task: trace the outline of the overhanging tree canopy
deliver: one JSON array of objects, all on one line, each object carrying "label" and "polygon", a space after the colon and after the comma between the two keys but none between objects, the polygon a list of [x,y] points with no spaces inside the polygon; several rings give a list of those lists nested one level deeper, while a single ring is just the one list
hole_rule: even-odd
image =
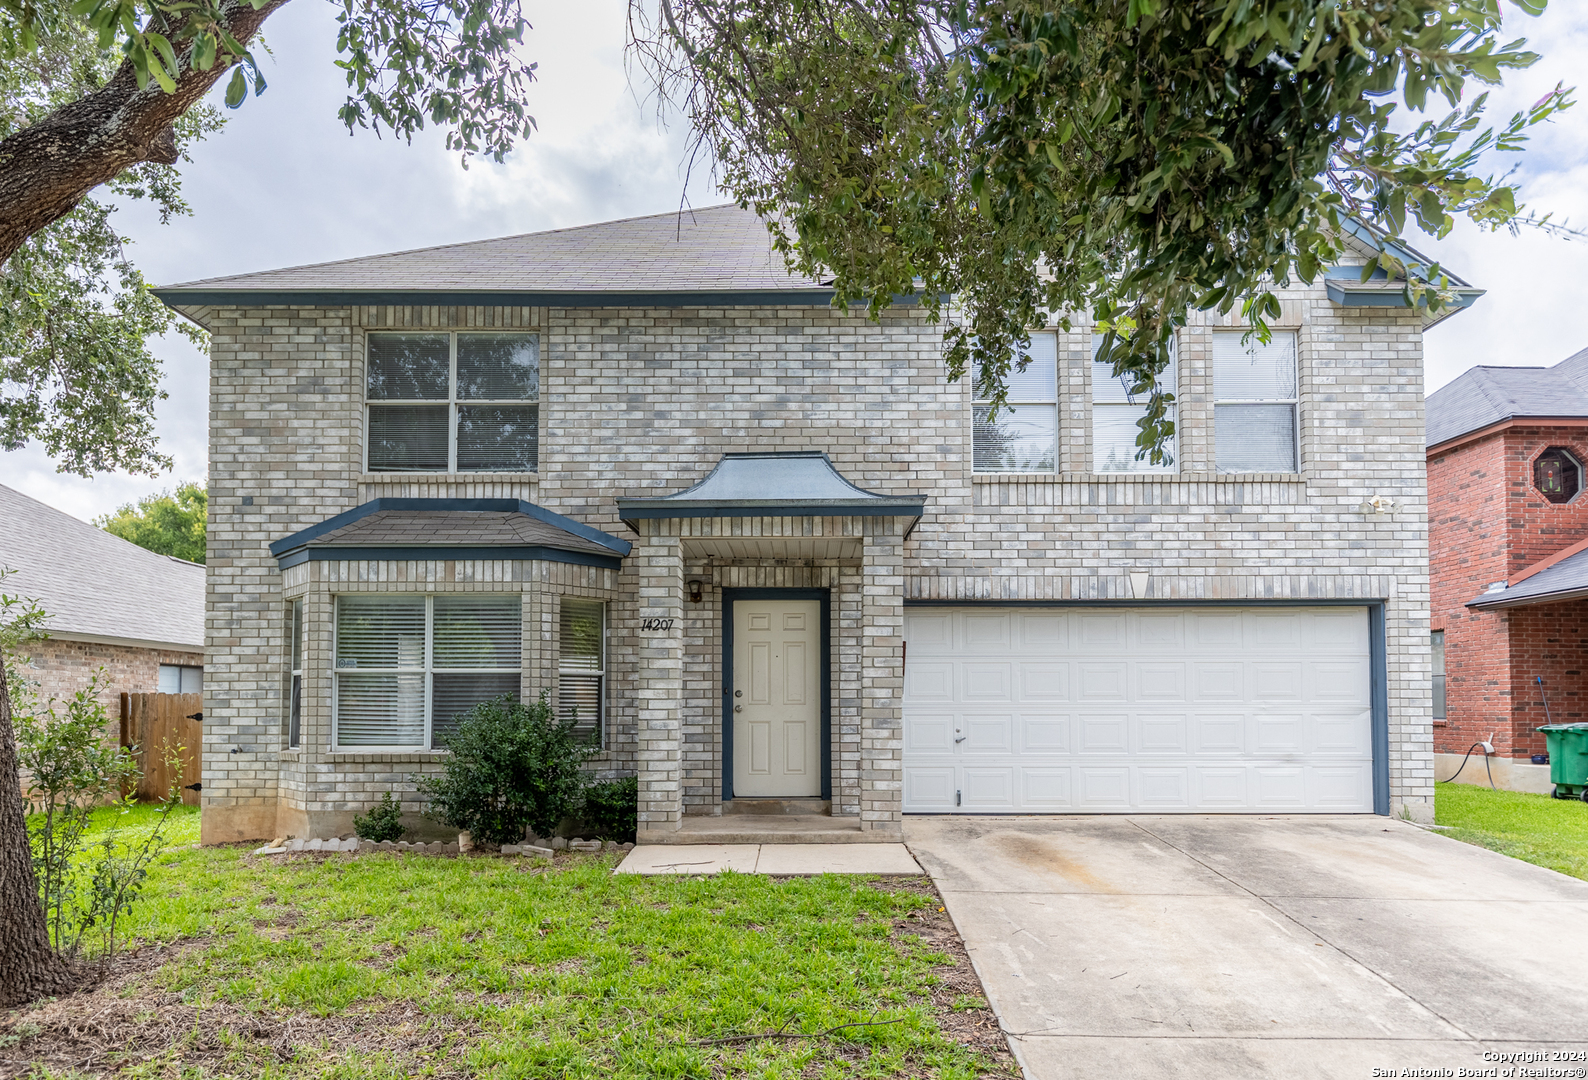
[{"label": "overhanging tree canopy", "polygon": [[[1383,252],[1361,273],[1408,271],[1390,252],[1410,221],[1441,237],[1461,215],[1491,229],[1521,221],[1515,186],[1479,172],[1488,152],[1520,150],[1528,128],[1571,104],[1560,87],[1495,129],[1484,125],[1484,94],[1461,104],[1470,82],[1491,83],[1536,59],[1519,41],[1503,42],[1498,0],[634,0],[633,41],[666,94],[682,106],[735,198],[771,219],[776,245],[798,273],[832,278],[841,301],[882,309],[895,295],[919,292],[936,315],[951,294],[958,314],[947,329],[949,373],[976,372],[976,398],[1002,404],[1011,364],[1023,365],[1029,330],[1050,314],[1091,313],[1105,335],[1101,353],[1137,394],[1151,395],[1137,446],[1162,462],[1173,394],[1155,382],[1188,309],[1242,307],[1259,334],[1279,308],[1272,289],[1315,278],[1344,255],[1341,218],[1350,214],[1381,235]],[[1408,277],[1408,301],[1436,310],[1450,299],[1433,264]],[[1402,131],[1392,94],[1418,112],[1442,99],[1446,114]],[[1518,1],[1536,14],[1544,2]]]}]

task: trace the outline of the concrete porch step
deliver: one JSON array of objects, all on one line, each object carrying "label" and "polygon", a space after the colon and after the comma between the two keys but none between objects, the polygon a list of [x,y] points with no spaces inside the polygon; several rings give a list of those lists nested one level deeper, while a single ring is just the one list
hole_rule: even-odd
[{"label": "concrete porch step", "polygon": [[724,807],[723,814],[765,816],[804,815],[831,815],[831,800],[816,798],[759,798],[737,797],[728,802]]},{"label": "concrete porch step", "polygon": [[861,830],[859,818],[832,817],[814,814],[759,815],[728,814],[720,817],[685,817],[676,831],[665,833],[645,832],[640,841],[651,844],[830,844],[899,843],[899,835],[885,831]]}]

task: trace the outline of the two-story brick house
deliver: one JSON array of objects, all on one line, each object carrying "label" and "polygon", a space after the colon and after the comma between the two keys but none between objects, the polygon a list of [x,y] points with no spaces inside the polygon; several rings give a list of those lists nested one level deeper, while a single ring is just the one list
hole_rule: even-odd
[{"label": "two-story brick house", "polygon": [[1439,779],[1451,778],[1474,743],[1491,740],[1495,753],[1486,766],[1476,753],[1459,779],[1538,793],[1551,791],[1548,766],[1531,761],[1547,749],[1536,728],[1544,723],[1581,721],[1588,709],[1588,555],[1588,499],[1581,497],[1588,454],[1588,354],[1588,350],[1550,367],[1476,367],[1428,397],[1427,448],[1430,520],[1435,752]]},{"label": "two-story brick house", "polygon": [[472,702],[505,691],[544,693],[602,740],[601,770],[639,775],[642,839],[679,841],[762,835],[789,822],[741,812],[765,798],[814,811],[806,838],[892,839],[905,813],[1400,812],[1430,817],[1432,784],[1420,312],[1403,307],[1398,287],[1345,268],[1315,287],[1286,290],[1272,343],[1248,342],[1235,320],[1197,314],[1180,337],[1174,370],[1179,427],[1171,465],[1156,469],[1133,456],[1137,404],[1093,361],[1089,328],[1034,327],[1031,362],[995,420],[944,374],[940,329],[907,300],[876,321],[834,309],[824,283],[790,278],[752,214],[719,208],[165,287],[158,294],[213,333],[204,838],[208,840],[335,833],[389,787],[414,806],[410,774],[435,767],[448,723]]}]

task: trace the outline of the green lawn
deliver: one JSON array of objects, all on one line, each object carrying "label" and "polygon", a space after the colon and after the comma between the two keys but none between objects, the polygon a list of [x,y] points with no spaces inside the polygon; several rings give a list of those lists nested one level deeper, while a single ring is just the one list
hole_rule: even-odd
[{"label": "green lawn", "polygon": [[1547,796],[1495,790],[1474,785],[1440,783],[1436,790],[1436,823],[1450,828],[1446,835],[1588,881],[1588,805],[1578,800],[1555,800]]},{"label": "green lawn", "polygon": [[[509,1077],[970,1077],[1014,1074],[1013,1062],[984,1037],[992,1022],[961,954],[929,885],[838,877],[783,880],[728,874],[702,879],[614,876],[612,856],[560,856],[557,863],[488,857],[441,858],[397,854],[253,857],[243,848],[175,850],[160,859],[130,927],[141,946],[100,990],[0,1017],[0,1061],[38,1063],[41,1078],[88,1074],[136,1077],[378,1077],[479,1075]],[[814,1033],[845,1024],[888,1022],[823,1038],[726,1041],[740,1035]],[[188,843],[197,817],[183,812],[177,843]],[[982,1027],[983,1039],[948,1035]]]}]

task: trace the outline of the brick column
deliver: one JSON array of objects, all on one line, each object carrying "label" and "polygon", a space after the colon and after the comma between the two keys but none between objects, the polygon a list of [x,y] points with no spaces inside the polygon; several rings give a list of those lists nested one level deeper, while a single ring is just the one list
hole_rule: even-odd
[{"label": "brick column", "polygon": [[[640,841],[665,839],[679,828],[682,816],[682,714],[684,651],[682,549],[678,536],[645,535],[636,545],[629,559],[637,572],[636,681],[637,770],[639,783],[638,830]],[[666,629],[647,629],[647,620],[661,620]],[[648,532],[667,523],[649,523]]]},{"label": "brick column", "polygon": [[868,518],[863,557],[861,611],[861,718],[860,815],[863,830],[897,833],[901,831],[902,782],[903,610],[903,545],[900,520],[892,518]]}]

